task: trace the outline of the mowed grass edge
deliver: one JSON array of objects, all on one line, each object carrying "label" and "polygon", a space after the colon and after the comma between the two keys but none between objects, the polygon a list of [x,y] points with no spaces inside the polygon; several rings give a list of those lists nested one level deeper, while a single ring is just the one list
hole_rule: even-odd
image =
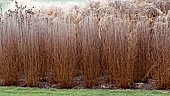
[{"label": "mowed grass edge", "polygon": [[15,87],[11,86],[13,87],[0,87],[0,96],[170,96],[170,93],[168,91],[162,90],[128,90],[130,89],[122,90],[119,89],[115,90],[110,90],[94,89],[53,89],[51,88],[47,89],[37,88],[21,87]]}]

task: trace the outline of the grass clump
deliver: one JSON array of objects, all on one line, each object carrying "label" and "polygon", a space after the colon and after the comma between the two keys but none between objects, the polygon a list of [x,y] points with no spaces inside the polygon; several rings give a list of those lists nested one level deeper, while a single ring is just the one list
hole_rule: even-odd
[{"label": "grass clump", "polygon": [[[148,83],[151,79],[155,82],[154,89],[166,89],[170,87],[170,65],[170,46],[169,42],[170,38],[170,27],[169,29],[170,21],[170,10],[168,6],[168,1],[152,1],[142,0],[141,2],[128,0],[122,1],[117,0],[115,1],[104,1],[90,2],[85,6],[79,6],[74,4],[67,10],[59,6],[49,7],[42,9],[38,7],[27,8],[27,6],[20,5],[19,3],[15,2],[16,9],[10,9],[1,16],[0,23],[0,77],[1,85],[33,86],[37,87],[43,82],[49,83],[49,86],[56,84],[64,88],[71,88],[77,86],[82,86],[85,88],[96,88],[96,86],[107,85],[107,84],[113,88],[131,88],[134,84],[139,82]],[[155,2],[159,2],[157,6]]]}]

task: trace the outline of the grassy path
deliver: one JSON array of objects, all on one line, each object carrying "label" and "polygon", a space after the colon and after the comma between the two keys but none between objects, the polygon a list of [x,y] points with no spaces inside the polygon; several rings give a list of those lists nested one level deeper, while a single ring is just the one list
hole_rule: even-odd
[{"label": "grassy path", "polygon": [[170,96],[170,93],[168,91],[156,90],[152,91],[146,90],[99,90],[83,89],[79,90],[73,89],[47,89],[33,88],[29,88],[13,87],[0,87],[0,96]]}]

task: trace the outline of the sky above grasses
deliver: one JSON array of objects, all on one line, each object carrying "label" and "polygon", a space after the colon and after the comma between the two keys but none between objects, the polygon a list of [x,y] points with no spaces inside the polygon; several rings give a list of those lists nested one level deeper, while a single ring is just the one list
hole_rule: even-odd
[{"label": "sky above grasses", "polygon": [[[56,2],[62,3],[60,4],[64,4],[70,1],[81,3],[85,3],[89,0],[16,0],[17,1],[21,2],[25,1],[23,2],[30,1],[34,1],[42,3]],[[10,5],[11,2],[15,0],[12,0],[0,0],[0,6],[3,10],[9,5]]]}]

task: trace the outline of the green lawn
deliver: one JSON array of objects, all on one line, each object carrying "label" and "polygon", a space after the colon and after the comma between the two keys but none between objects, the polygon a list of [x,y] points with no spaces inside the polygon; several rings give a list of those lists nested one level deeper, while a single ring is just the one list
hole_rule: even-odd
[{"label": "green lawn", "polygon": [[170,93],[168,91],[156,90],[152,91],[146,90],[103,90],[99,89],[101,90],[83,89],[80,90],[76,89],[47,89],[33,88],[29,88],[13,87],[0,87],[0,96],[170,96]]}]

